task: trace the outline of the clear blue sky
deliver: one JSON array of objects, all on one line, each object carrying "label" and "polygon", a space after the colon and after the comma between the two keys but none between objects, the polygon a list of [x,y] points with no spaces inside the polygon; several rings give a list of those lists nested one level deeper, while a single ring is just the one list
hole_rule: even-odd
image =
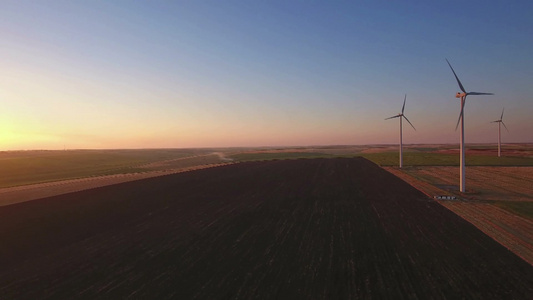
[{"label": "clear blue sky", "polygon": [[404,143],[458,143],[459,135],[454,129],[460,109],[459,100],[454,97],[459,88],[444,58],[449,59],[468,91],[493,92],[496,96],[472,96],[468,98],[465,113],[467,143],[497,142],[497,125],[488,122],[498,119],[505,106],[504,120],[511,132],[503,134],[503,142],[533,142],[533,17],[532,1],[448,1],[441,3],[430,1],[395,2],[375,1],[3,1],[0,5],[0,149],[127,148],[307,145],[397,143],[398,127],[396,120],[383,120],[401,111],[403,96],[407,94],[406,114],[418,130],[404,127]]}]

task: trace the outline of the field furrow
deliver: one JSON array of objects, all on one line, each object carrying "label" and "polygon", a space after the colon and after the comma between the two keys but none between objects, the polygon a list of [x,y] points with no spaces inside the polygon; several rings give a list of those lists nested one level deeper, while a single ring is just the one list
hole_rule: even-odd
[{"label": "field furrow", "polygon": [[0,207],[0,295],[7,299],[131,298],[180,299],[436,299],[528,299],[533,291],[533,267],[454,213],[400,179],[362,158],[308,159],[240,163],[129,182]]}]

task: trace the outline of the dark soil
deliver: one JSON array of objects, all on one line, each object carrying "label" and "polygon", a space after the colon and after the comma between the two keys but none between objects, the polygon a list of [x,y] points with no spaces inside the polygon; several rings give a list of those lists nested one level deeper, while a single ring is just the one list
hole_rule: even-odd
[{"label": "dark soil", "polygon": [[533,267],[465,221],[409,185],[363,158],[344,159],[309,159],[244,163],[136,181],[7,206],[0,208],[0,299],[125,299],[399,299],[530,299],[533,294]]}]

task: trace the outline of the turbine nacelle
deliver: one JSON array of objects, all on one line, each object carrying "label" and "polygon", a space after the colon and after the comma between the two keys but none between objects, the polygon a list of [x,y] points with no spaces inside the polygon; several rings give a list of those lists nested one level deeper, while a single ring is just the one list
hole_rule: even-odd
[{"label": "turbine nacelle", "polygon": [[502,109],[502,111],[501,116],[499,120],[492,121],[492,123],[501,123],[507,131],[508,133],[509,131],[504,122],[503,123],[503,119],[504,109]]},{"label": "turbine nacelle", "polygon": [[396,114],[398,115],[392,116],[391,117],[384,119],[386,120],[396,118],[402,118],[402,117],[412,126],[415,131],[417,129],[415,128],[404,114],[406,99],[406,95],[405,95],[401,113]]},{"label": "turbine nacelle", "polygon": [[459,117],[457,122],[456,131],[461,122],[460,141],[460,191],[464,193],[466,191],[465,184],[465,158],[464,135],[464,109],[466,97],[469,95],[494,95],[491,93],[471,92],[467,92],[455,72],[453,68],[447,59],[445,59],[450,68],[456,80],[461,92],[456,92],[456,98],[461,98],[461,109]]}]

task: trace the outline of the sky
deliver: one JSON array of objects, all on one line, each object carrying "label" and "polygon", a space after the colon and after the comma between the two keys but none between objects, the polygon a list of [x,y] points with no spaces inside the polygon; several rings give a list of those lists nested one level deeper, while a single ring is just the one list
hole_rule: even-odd
[{"label": "sky", "polygon": [[497,143],[497,120],[505,106],[504,121],[510,131],[502,131],[502,142],[533,142],[533,104],[533,1],[193,1],[47,1],[1,0],[0,5],[0,150],[225,147],[393,144],[398,142],[399,119],[383,120],[398,113],[407,94],[405,113],[417,131],[404,122],[404,144],[459,143],[459,133],[455,128],[460,110],[460,100],[454,97],[459,88],[444,58],[449,60],[467,91],[492,92],[495,96],[469,96],[465,108],[465,139],[467,143]]}]

